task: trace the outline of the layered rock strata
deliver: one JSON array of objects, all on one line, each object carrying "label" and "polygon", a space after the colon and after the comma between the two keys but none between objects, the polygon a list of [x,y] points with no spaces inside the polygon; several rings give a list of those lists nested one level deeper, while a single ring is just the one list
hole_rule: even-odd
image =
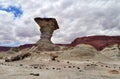
[{"label": "layered rock strata", "polygon": [[75,46],[79,44],[87,44],[91,45],[97,49],[99,51],[103,50],[105,47],[116,44],[120,44],[120,36],[104,36],[100,35],[102,36],[91,36],[85,37],[77,38],[69,45],[71,46]]}]

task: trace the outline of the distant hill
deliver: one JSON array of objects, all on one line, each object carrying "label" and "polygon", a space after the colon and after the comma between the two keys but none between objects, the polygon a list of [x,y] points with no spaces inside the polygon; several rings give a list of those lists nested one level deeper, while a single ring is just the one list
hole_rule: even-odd
[{"label": "distant hill", "polygon": [[[101,50],[107,46],[115,44],[120,44],[120,36],[89,36],[87,37],[83,37],[77,38],[70,44],[57,44],[55,45],[66,46],[75,46],[79,44],[87,44],[91,45],[96,48],[96,49],[100,51]],[[37,45],[35,44],[24,44],[26,45],[22,45],[18,47],[14,47],[16,48],[23,49]],[[8,47],[0,46],[0,51],[7,51],[11,49],[13,47]]]},{"label": "distant hill", "polygon": [[79,44],[88,44],[94,46],[97,50],[101,50],[107,46],[115,44],[120,44],[120,36],[90,36],[86,37],[77,38],[69,45],[71,46],[75,46]]},{"label": "distant hill", "polygon": [[37,44],[24,44],[26,45],[22,45],[16,48],[23,49],[28,48],[36,45]]},{"label": "distant hill", "polygon": [[7,51],[11,49],[11,47],[8,47],[0,46],[0,52],[3,51]]},{"label": "distant hill", "polygon": [[0,46],[0,52],[5,51],[3,52],[10,50],[12,48],[17,48],[21,50],[27,48],[31,47],[37,44],[24,44],[26,45],[22,45],[17,47],[8,47]]}]

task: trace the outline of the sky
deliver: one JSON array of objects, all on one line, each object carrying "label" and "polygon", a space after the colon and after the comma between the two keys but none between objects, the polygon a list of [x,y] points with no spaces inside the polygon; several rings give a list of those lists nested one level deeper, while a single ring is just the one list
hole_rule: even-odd
[{"label": "sky", "polygon": [[19,46],[19,45],[35,43],[40,39],[40,34],[39,27],[36,22],[35,24],[34,18],[37,17],[56,18],[57,21],[59,26],[59,29],[54,32],[53,35],[52,39],[51,39],[53,43],[66,44],[70,43],[76,38],[85,36],[100,35],[120,36],[120,0],[27,0],[29,1],[21,0],[0,0],[0,46]]}]

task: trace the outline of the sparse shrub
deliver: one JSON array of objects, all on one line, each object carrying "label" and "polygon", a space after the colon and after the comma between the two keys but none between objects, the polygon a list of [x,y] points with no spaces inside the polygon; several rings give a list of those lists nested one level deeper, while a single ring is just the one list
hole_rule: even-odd
[{"label": "sparse shrub", "polygon": [[0,54],[0,59],[3,59],[3,55]]},{"label": "sparse shrub", "polygon": [[0,56],[0,59],[3,59],[3,56]]},{"label": "sparse shrub", "polygon": [[17,48],[12,48],[12,51],[19,52],[19,49]]},{"label": "sparse shrub", "polygon": [[16,52],[11,50],[7,52],[9,53],[7,54],[15,54]]}]

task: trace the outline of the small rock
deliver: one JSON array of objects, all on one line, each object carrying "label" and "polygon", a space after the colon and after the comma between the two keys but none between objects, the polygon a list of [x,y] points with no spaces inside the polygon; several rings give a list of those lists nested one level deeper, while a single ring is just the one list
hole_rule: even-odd
[{"label": "small rock", "polygon": [[68,64],[71,62],[67,61]]},{"label": "small rock", "polygon": [[82,70],[79,70],[79,72],[82,72]]},{"label": "small rock", "polygon": [[109,67],[107,66],[106,66],[104,67]]},{"label": "small rock", "polygon": [[60,62],[58,59],[57,62]]},{"label": "small rock", "polygon": [[61,68],[56,68],[56,70],[61,70]]},{"label": "small rock", "polygon": [[35,73],[30,73],[30,75],[33,75]]},{"label": "small rock", "polygon": [[39,69],[42,69],[42,67],[39,67]]},{"label": "small rock", "polygon": [[37,69],[39,67],[35,66],[34,65],[34,69]]},{"label": "small rock", "polygon": [[33,74],[33,76],[39,76],[39,74]]},{"label": "small rock", "polygon": [[86,66],[90,66],[88,63]]},{"label": "small rock", "polygon": [[72,67],[75,68],[75,66]]},{"label": "small rock", "polygon": [[23,64],[20,64],[20,66],[23,66]]},{"label": "small rock", "polygon": [[45,68],[48,70],[49,70],[49,68]]},{"label": "small rock", "polygon": [[68,68],[71,68],[71,66],[68,66]]},{"label": "small rock", "polygon": [[80,67],[77,67],[77,69],[80,69]]},{"label": "small rock", "polygon": [[30,75],[37,76],[39,76],[39,73],[35,74],[34,73],[30,73]]},{"label": "small rock", "polygon": [[103,67],[103,65],[100,66]]}]

